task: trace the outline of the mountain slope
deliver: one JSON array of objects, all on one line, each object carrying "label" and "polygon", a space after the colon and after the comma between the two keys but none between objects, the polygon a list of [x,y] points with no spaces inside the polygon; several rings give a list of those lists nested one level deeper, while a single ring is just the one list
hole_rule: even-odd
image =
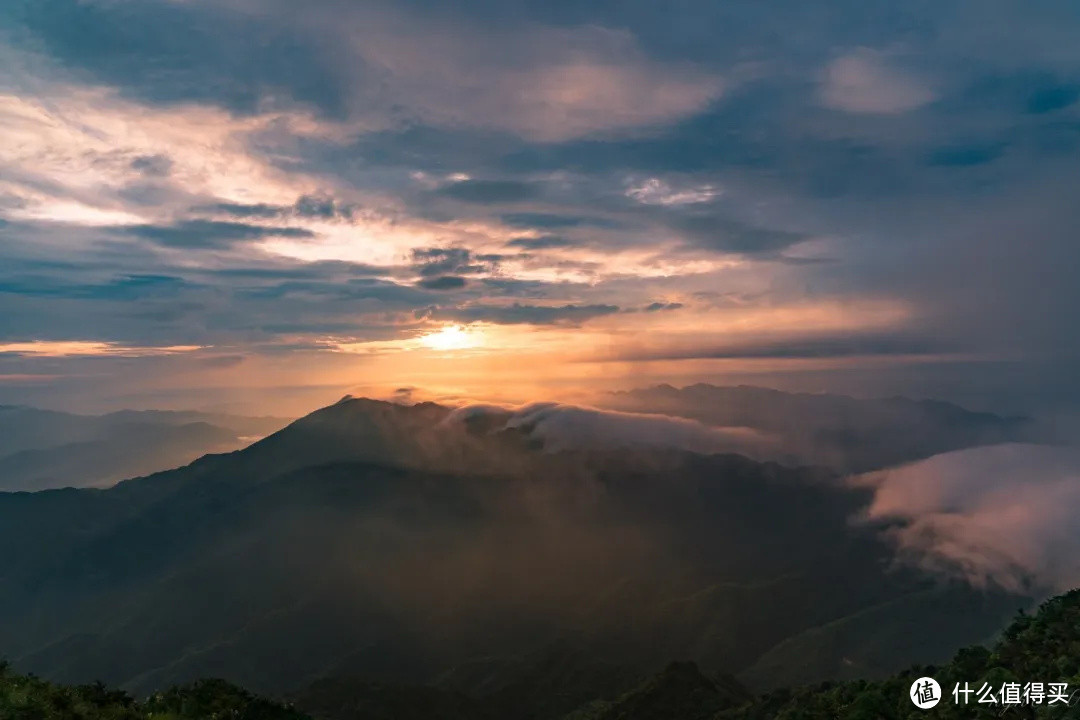
[{"label": "mountain slope", "polygon": [[175,687],[139,702],[124,692],[110,689],[103,684],[69,687],[52,684],[31,676],[15,674],[6,663],[0,662],[0,716],[6,720],[28,720],[40,718],[91,720],[150,720],[154,718],[167,718],[171,720],[205,720],[209,718],[230,718],[234,720],[312,720],[308,716],[286,705],[254,696],[242,689],[217,680],[204,680],[181,687]]},{"label": "mountain slope", "polygon": [[[789,468],[730,455],[707,456],[657,449],[544,452],[515,430],[444,423],[450,409],[428,404],[406,407],[350,398],[308,416],[242,451],[203,458],[187,467],[121,483],[113,488],[0,496],[0,641],[0,647],[23,668],[70,683],[100,678],[141,693],[199,677],[220,676],[261,691],[287,692],[331,674],[407,683],[435,683],[469,694],[521,685],[521,657],[541,657],[565,641],[582,652],[582,668],[622,667],[610,686],[658,670],[673,657],[697,661],[709,673],[739,673],[789,638],[889,601],[918,596],[936,583],[914,571],[890,570],[891,552],[870,529],[847,522],[867,502],[867,490],[848,488],[821,470]],[[949,628],[947,610],[937,628],[907,628],[913,644],[974,642],[970,623]],[[805,660],[802,652],[773,664],[763,684],[781,681]],[[983,595],[958,585],[958,597]],[[484,665],[490,673],[463,672]],[[997,616],[981,614],[991,627]]]},{"label": "mountain slope", "polygon": [[[563,716],[563,720],[861,720],[911,720],[928,716],[908,700],[912,680],[927,674],[938,681],[944,694],[932,716],[946,718],[1075,718],[1075,706],[1055,701],[1048,683],[1065,683],[1065,697],[1080,684],[1080,589],[1048,600],[1032,616],[1021,612],[991,648],[976,646],[961,649],[944,666],[917,665],[882,681],[857,680],[780,689],[754,697],[731,678],[706,676],[694,663],[676,662],[614,699],[596,699]],[[202,680],[156,693],[142,702],[101,684],[73,687],[60,686],[15,673],[0,661],[0,718],[77,717],[87,720],[145,720],[166,717],[182,720],[222,716],[243,720],[357,720],[364,719],[486,720],[535,717],[526,703],[511,711],[492,703],[492,697],[474,697],[429,687],[396,685],[341,678],[321,680],[291,696],[295,706],[262,699],[220,680]],[[1049,690],[1041,705],[1015,706],[1004,712],[1001,706],[953,700],[951,687],[990,685],[997,694],[1004,683],[1030,683],[1034,677]]]},{"label": "mountain slope", "polygon": [[[1080,589],[1047,601],[1032,616],[1021,612],[991,648],[978,646],[962,649],[947,663],[939,667],[920,665],[879,682],[854,681],[780,690],[768,694],[741,708],[718,714],[716,720],[755,720],[800,718],[819,720],[875,718],[894,720],[922,718],[930,714],[943,718],[1074,718],[1077,708],[1073,702],[1022,706],[1005,711],[1002,705],[978,704],[974,695],[967,703],[956,703],[952,695],[953,687],[966,683],[977,691],[987,682],[998,695],[1004,683],[1018,683],[1021,687],[1027,683],[1068,683],[1067,693],[1074,692],[1080,684]],[[919,709],[907,698],[912,682],[921,676],[932,676],[940,684],[944,696],[938,706],[929,711]],[[681,720],[678,715],[671,715],[671,720]]]},{"label": "mountain slope", "polygon": [[709,720],[721,710],[742,705],[751,698],[748,692],[732,680],[713,680],[703,675],[694,663],[674,662],[654,677],[612,702],[595,702],[568,716],[567,720],[667,720],[673,718],[689,720]]}]

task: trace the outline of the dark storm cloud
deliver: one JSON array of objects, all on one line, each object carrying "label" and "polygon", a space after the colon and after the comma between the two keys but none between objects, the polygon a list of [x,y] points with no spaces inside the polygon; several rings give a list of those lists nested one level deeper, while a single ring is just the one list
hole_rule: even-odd
[{"label": "dark storm cloud", "polygon": [[599,317],[619,313],[620,307],[605,304],[548,306],[526,305],[517,303],[507,306],[479,304],[454,308],[434,308],[429,311],[429,317],[439,320],[451,320],[461,322],[489,322],[499,324],[530,324],[543,325],[566,324],[575,325]]},{"label": "dark storm cloud", "polygon": [[928,159],[931,165],[961,167],[980,165],[993,162],[1003,154],[1006,148],[1003,143],[988,144],[960,145],[940,148],[933,151]]},{"label": "dark storm cloud", "polygon": [[33,43],[43,46],[53,57],[101,82],[119,87],[126,93],[146,102],[168,104],[196,101],[212,103],[239,113],[255,113],[265,99],[283,94],[299,103],[309,105],[332,117],[344,116],[345,77],[325,53],[325,46],[314,38],[260,16],[192,3],[155,3],[151,2],[87,3],[76,0],[17,0],[0,13],[14,19],[32,34]]},{"label": "dark storm cloud", "polygon": [[380,304],[404,309],[422,306],[432,301],[432,295],[407,285],[374,278],[355,277],[347,280],[326,280],[304,281],[300,280],[258,285],[236,290],[237,294],[253,299],[287,299],[298,301],[308,298],[313,307],[334,302],[374,301]]},{"label": "dark storm cloud", "polygon": [[523,297],[542,298],[560,294],[572,293],[579,289],[576,284],[567,282],[555,283],[541,281],[499,277],[486,277],[481,279],[482,284],[492,295],[499,295]]},{"label": "dark storm cloud", "polygon": [[1058,73],[1035,67],[985,72],[974,78],[950,97],[944,98],[937,104],[938,109],[946,112],[972,110],[1039,115],[1056,112],[1072,105],[1080,96],[1080,79],[1075,74],[1065,77]]},{"label": "dark storm cloud", "polygon": [[607,219],[578,215],[568,215],[545,213],[521,212],[523,213],[505,213],[500,216],[501,222],[512,227],[527,229],[556,229],[589,226],[602,227],[615,229],[622,226],[618,223]]},{"label": "dark storm cloud", "polygon": [[332,280],[343,277],[376,277],[388,275],[396,270],[391,267],[339,261],[321,261],[299,265],[293,264],[263,267],[239,267],[208,270],[199,270],[201,274],[225,279],[270,280]]},{"label": "dark storm cloud", "polygon": [[439,276],[423,279],[418,282],[419,286],[426,289],[440,291],[454,290],[463,288],[468,284],[465,278],[457,276]]},{"label": "dark storm cloud", "polygon": [[1038,89],[1031,94],[1027,100],[1026,109],[1030,114],[1040,114],[1052,112],[1066,108],[1074,104],[1080,96],[1080,84],[1074,83],[1062,85],[1052,85]]},{"label": "dark storm cloud", "polygon": [[222,249],[240,242],[247,242],[272,237],[301,238],[311,238],[315,236],[313,232],[304,228],[263,226],[243,223],[203,220],[196,219],[182,221],[169,225],[139,225],[119,229],[123,232],[164,246],[191,249]]},{"label": "dark storm cloud", "polygon": [[448,184],[437,191],[439,195],[468,203],[487,204],[494,204],[511,203],[535,199],[541,195],[541,188],[534,184],[525,182],[508,180],[463,180]]},{"label": "dark storm cloud", "polygon": [[529,250],[534,250],[569,247],[576,245],[576,242],[564,236],[552,235],[544,235],[535,237],[520,237],[514,238],[507,242],[507,246],[518,247]]},{"label": "dark storm cloud", "polygon": [[158,177],[163,177],[168,176],[171,171],[173,162],[167,155],[159,154],[157,155],[147,155],[139,156],[133,159],[130,164],[132,169],[137,171],[147,176]]},{"label": "dark storm cloud", "polygon": [[948,346],[934,339],[885,334],[854,334],[850,334],[800,339],[769,339],[724,343],[703,343],[697,346],[642,350],[620,354],[616,359],[623,360],[743,359],[785,359],[838,358],[862,356],[927,355],[948,352]]},{"label": "dark storm cloud", "polygon": [[713,211],[691,212],[667,215],[664,219],[668,226],[685,236],[690,244],[705,249],[751,255],[765,255],[776,254],[808,238],[806,233],[755,227]]},{"label": "dark storm cloud", "polygon": [[292,205],[276,205],[261,203],[246,204],[242,203],[223,202],[199,206],[192,209],[196,212],[226,215],[237,218],[270,218],[293,217],[327,220],[341,219],[346,220],[352,219],[358,209],[355,205],[343,203],[329,196],[317,195],[303,195]]},{"label": "dark storm cloud", "polygon": [[281,216],[288,211],[287,207],[278,205],[260,204],[218,203],[213,205],[201,206],[194,209],[198,212],[219,213],[240,218],[272,218]]},{"label": "dark storm cloud", "polygon": [[164,275],[131,275],[112,279],[98,284],[71,282],[55,276],[31,275],[14,275],[0,278],[0,293],[33,297],[48,297],[90,300],[135,300],[175,296],[181,292],[197,286],[179,277]]},{"label": "dark storm cloud", "polygon": [[449,248],[416,248],[411,251],[414,269],[422,276],[426,278],[443,275],[450,275],[477,274],[489,271],[503,256],[474,256],[468,249],[457,247]]}]

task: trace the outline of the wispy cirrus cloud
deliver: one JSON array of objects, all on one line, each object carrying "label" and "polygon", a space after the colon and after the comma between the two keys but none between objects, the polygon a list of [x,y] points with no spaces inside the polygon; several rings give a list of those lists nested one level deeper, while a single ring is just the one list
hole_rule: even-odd
[{"label": "wispy cirrus cloud", "polygon": [[63,341],[31,340],[32,341],[0,343],[0,353],[7,353],[21,356],[38,357],[97,357],[101,356],[118,357],[143,357],[192,352],[203,349],[199,346],[168,346],[152,347],[123,345],[118,343],[91,341],[67,340]]}]

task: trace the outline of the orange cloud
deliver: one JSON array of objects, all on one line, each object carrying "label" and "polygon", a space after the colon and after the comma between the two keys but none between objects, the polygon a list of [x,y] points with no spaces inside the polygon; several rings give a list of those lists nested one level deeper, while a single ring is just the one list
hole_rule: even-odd
[{"label": "orange cloud", "polygon": [[184,345],[150,347],[146,346],[127,346],[115,343],[95,341],[26,341],[20,342],[0,343],[0,353],[8,353],[36,357],[81,357],[104,356],[139,357],[193,352],[204,348],[202,346]]}]

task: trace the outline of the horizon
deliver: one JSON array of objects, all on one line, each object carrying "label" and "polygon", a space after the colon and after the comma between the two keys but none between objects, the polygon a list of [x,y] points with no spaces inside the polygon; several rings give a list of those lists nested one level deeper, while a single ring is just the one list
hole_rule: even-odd
[{"label": "horizon", "polygon": [[[234,414],[255,417],[294,420],[345,401],[362,400],[406,407],[424,404],[432,404],[451,409],[475,406],[489,406],[510,409],[519,409],[538,404],[552,404],[594,410],[603,410],[604,400],[628,393],[661,390],[687,391],[700,388],[762,391],[792,396],[827,397],[867,402],[900,400],[916,403],[944,403],[967,411],[996,415],[1004,419],[1047,420],[1035,414],[1009,413],[966,406],[961,403],[934,397],[909,396],[900,394],[873,394],[863,395],[829,391],[784,390],[774,386],[743,383],[727,385],[705,382],[682,385],[661,382],[653,384],[621,387],[587,394],[580,392],[561,398],[514,400],[458,395],[437,395],[415,387],[401,387],[378,394],[357,394],[348,391],[335,399],[328,399],[302,409],[296,414],[258,414],[235,411],[225,407],[203,406],[187,406],[135,405],[96,411],[74,411],[69,403],[61,403],[50,406],[25,403],[0,403],[0,409],[22,409],[66,413],[91,417],[131,412],[140,413],[155,413]],[[664,415],[659,410],[652,414]]]}]

